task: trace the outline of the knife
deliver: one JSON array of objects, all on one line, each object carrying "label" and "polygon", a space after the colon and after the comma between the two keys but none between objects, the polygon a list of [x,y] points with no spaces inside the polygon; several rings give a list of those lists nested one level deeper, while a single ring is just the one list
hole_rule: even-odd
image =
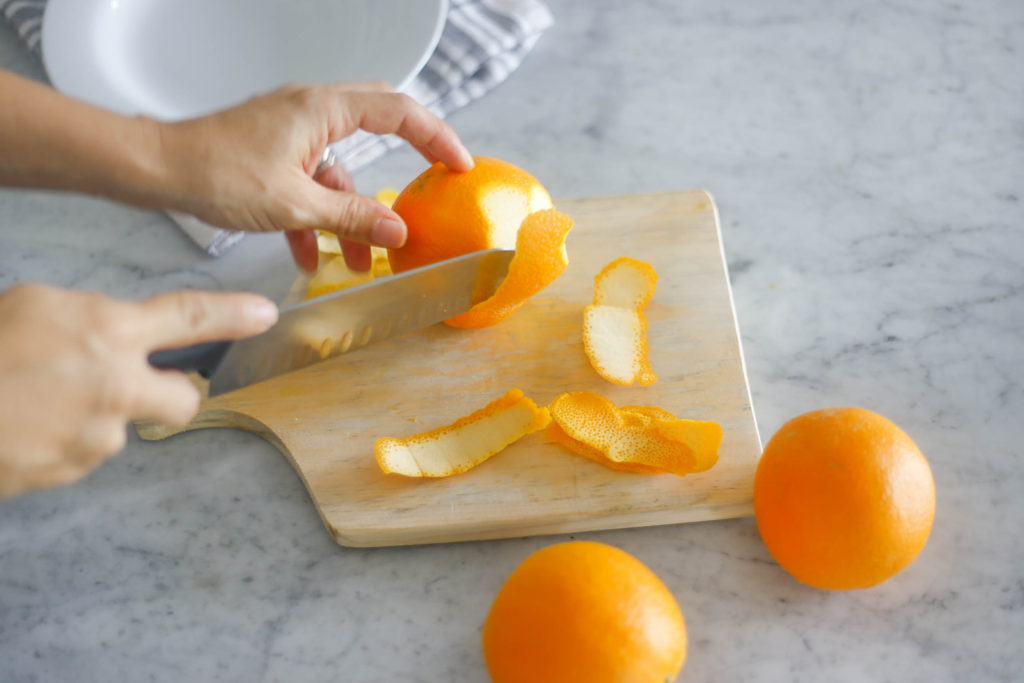
[{"label": "knife", "polygon": [[235,341],[218,341],[181,348],[157,350],[149,355],[149,363],[157,368],[196,372],[210,380],[209,396],[215,396],[295,370],[394,336],[429,326],[466,311],[474,304],[490,296],[507,273],[514,250],[494,249],[476,252],[376,280],[282,308],[277,323],[261,335]]}]

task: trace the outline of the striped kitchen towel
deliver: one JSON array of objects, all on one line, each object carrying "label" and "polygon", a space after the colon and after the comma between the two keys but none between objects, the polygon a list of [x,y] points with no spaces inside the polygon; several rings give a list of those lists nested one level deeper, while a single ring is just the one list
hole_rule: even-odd
[{"label": "striped kitchen towel", "polygon": [[[553,20],[542,0],[450,0],[448,17],[436,50],[419,74],[406,89],[407,93],[442,118],[485,94],[502,82],[515,70]],[[404,142],[395,136],[378,136],[360,132],[334,145],[334,152],[350,172],[357,171]],[[41,29],[46,0],[0,0],[0,10],[29,48],[39,55],[41,48]],[[242,237],[243,233],[212,227],[188,215],[170,215],[192,239],[210,254],[219,255]]]}]

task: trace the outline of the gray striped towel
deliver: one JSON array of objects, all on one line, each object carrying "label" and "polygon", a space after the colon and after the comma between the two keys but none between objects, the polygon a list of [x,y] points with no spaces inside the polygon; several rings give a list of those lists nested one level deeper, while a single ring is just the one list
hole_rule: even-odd
[{"label": "gray striped towel", "polygon": [[[502,82],[515,70],[553,20],[542,0],[450,0],[449,14],[436,50],[420,73],[406,89],[407,93],[442,118],[485,94]],[[356,171],[403,143],[397,136],[376,136],[360,132],[334,145],[334,151],[349,171]],[[40,50],[42,21],[46,0],[0,0],[0,10],[29,48],[38,54]],[[212,227],[191,216],[173,213],[172,217],[191,238],[211,255],[219,255],[241,238],[244,233]]]}]

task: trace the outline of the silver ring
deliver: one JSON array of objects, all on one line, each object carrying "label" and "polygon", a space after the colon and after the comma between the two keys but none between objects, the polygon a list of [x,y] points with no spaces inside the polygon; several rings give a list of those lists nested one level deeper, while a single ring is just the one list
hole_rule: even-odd
[{"label": "silver ring", "polygon": [[331,168],[337,163],[337,158],[331,147],[326,146],[321,156],[321,159],[312,176],[314,179]]}]

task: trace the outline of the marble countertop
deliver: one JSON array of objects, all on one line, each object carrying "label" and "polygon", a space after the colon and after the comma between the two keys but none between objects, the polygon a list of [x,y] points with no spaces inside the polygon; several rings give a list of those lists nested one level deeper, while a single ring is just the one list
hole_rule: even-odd
[{"label": "marble countertop", "polygon": [[[718,205],[758,425],[765,441],[789,417],[821,406],[858,404],[889,416],[914,437],[933,465],[939,504],[928,546],[909,569],[873,590],[834,594],[803,587],[773,563],[751,518],[576,535],[621,546],[648,564],[676,594],[687,619],[692,644],[681,681],[1011,681],[1024,672],[1024,343],[1024,196],[1024,5],[1014,0],[982,0],[976,3],[632,2],[549,0],[557,22],[510,81],[449,119],[474,152],[515,160],[562,197],[699,188],[711,190]],[[76,486],[33,494],[0,504],[0,679],[7,681],[485,681],[478,636],[485,613],[504,578],[528,553],[566,536],[371,550],[340,548],[325,532],[299,479],[271,444],[241,431],[214,429],[147,444],[131,434],[126,450]],[[219,260],[206,257],[164,216],[82,196],[0,190],[0,288],[30,279],[135,298],[178,287],[253,289],[280,298],[295,276],[281,237],[252,235]],[[403,148],[356,176],[364,192],[401,184],[423,167],[415,153]],[[41,79],[40,65],[5,24],[0,27],[0,66]]]}]

